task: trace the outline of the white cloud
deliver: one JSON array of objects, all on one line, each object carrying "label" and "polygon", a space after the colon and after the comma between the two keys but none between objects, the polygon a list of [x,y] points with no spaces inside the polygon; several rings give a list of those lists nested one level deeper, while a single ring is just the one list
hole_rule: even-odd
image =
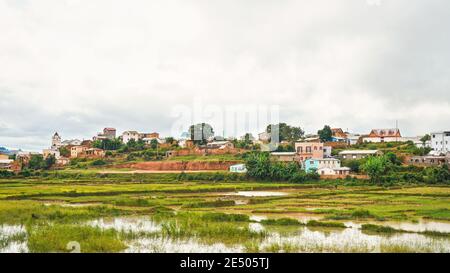
[{"label": "white cloud", "polygon": [[134,0],[125,2],[116,0],[39,0],[0,0],[0,117],[0,145],[38,149],[56,129],[65,137],[87,138],[105,126],[114,126],[120,130],[133,129],[169,133],[174,120],[170,117],[171,107],[179,104],[192,105],[194,98],[202,98],[205,104],[229,105],[247,103],[280,105],[282,120],[315,131],[325,123],[365,133],[373,127],[391,127],[398,118],[404,134],[414,135],[444,129],[450,123],[449,66],[450,62],[448,28],[450,24],[450,5],[444,0],[418,1],[381,1],[379,5],[371,5],[365,0],[333,1],[280,1],[270,0],[222,1],[180,0],[154,1]]}]

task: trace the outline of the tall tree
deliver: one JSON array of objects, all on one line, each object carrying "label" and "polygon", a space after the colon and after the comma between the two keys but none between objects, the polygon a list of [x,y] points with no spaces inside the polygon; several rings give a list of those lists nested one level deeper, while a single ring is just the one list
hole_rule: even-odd
[{"label": "tall tree", "polygon": [[325,125],[323,129],[318,131],[318,133],[320,140],[324,142],[331,141],[332,139],[332,131],[330,126],[326,125]]},{"label": "tall tree", "polygon": [[266,131],[268,133],[272,133],[272,130],[277,131],[279,134],[279,141],[285,141],[292,142],[296,141],[301,138],[304,134],[304,131],[299,127],[297,127],[291,126],[285,123],[278,123],[280,124],[269,125],[267,126]]}]

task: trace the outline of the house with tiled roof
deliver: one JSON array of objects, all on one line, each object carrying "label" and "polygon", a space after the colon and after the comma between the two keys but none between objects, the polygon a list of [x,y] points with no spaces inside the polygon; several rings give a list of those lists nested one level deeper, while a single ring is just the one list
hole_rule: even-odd
[{"label": "house with tiled roof", "polygon": [[363,138],[363,142],[373,142],[377,143],[384,142],[396,142],[403,141],[403,139],[399,129],[397,128],[393,128],[395,129],[375,129],[371,130],[370,134],[367,136]]}]

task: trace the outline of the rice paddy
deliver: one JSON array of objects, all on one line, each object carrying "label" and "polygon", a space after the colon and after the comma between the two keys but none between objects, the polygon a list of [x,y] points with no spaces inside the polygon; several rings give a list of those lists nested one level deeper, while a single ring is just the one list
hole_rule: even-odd
[{"label": "rice paddy", "polygon": [[365,182],[327,181],[300,184],[265,181],[182,181],[172,174],[102,174],[90,171],[51,173],[43,177],[20,179],[0,179],[0,252],[71,252],[76,251],[85,252],[450,252],[450,187],[443,186],[405,185],[388,188],[370,185]]}]

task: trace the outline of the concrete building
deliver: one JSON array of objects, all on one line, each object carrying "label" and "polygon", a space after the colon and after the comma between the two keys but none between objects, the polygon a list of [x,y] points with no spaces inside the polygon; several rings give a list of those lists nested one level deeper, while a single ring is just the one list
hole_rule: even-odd
[{"label": "concrete building", "polygon": [[57,149],[61,147],[62,147],[62,142],[61,138],[57,132],[56,131],[52,138],[51,147],[53,149]]},{"label": "concrete building", "polygon": [[0,170],[10,170],[12,165],[14,161],[15,160],[7,159],[0,159]]},{"label": "concrete building", "polygon": [[264,143],[270,142],[271,138],[271,134],[267,132],[263,132],[259,134],[258,135],[258,139]]},{"label": "concrete building", "polygon": [[122,135],[122,139],[123,143],[127,144],[131,139],[138,141],[140,138],[140,134],[136,131],[125,131]]},{"label": "concrete building", "polygon": [[88,148],[84,146],[73,146],[70,151],[71,153],[71,158],[76,158],[84,156],[85,153]]},{"label": "concrete building", "polygon": [[373,129],[368,136],[367,136],[363,138],[363,142],[372,142],[376,143],[387,142],[394,142],[403,141],[402,138],[401,134],[399,129],[395,128],[393,129]]},{"label": "concrete building", "polygon": [[310,172],[315,171],[321,175],[346,175],[350,174],[350,168],[345,167],[341,167],[341,161],[338,159],[330,158],[326,158],[324,159],[309,159],[305,160],[304,164],[304,168],[306,172]]},{"label": "concrete building", "polygon": [[426,167],[431,166],[441,166],[449,163],[449,159],[445,156],[435,156],[429,155],[427,156],[414,156],[410,158],[407,162],[411,165],[418,166]]},{"label": "concrete building", "polygon": [[300,161],[299,157],[296,152],[272,152],[271,155],[274,158],[278,161],[285,162],[289,162]]},{"label": "concrete building", "polygon": [[295,145],[295,150],[298,156],[300,161],[304,161],[305,160],[314,158],[315,159],[320,159],[324,158],[324,144],[320,142],[296,142]]},{"label": "concrete building", "polygon": [[96,140],[104,140],[108,139],[112,140],[112,139],[116,138],[116,132],[117,132],[115,128],[108,127],[103,129],[103,132],[99,132],[96,137],[95,135],[93,138],[94,142]]},{"label": "concrete building", "polygon": [[333,157],[332,156],[332,146],[324,146],[323,149],[324,153],[324,157],[327,158]]},{"label": "concrete building", "polygon": [[369,156],[379,156],[383,154],[381,151],[377,150],[346,150],[339,153],[339,157],[344,160],[357,160],[365,158]]},{"label": "concrete building", "polygon": [[450,152],[450,131],[442,131],[444,132],[439,132],[431,133],[431,147],[434,151],[443,154],[447,154],[445,153]]},{"label": "concrete building", "polygon": [[207,143],[206,147],[210,149],[227,149],[225,148],[233,149],[234,147],[233,143],[229,141],[212,141],[214,142]]},{"label": "concrete building", "polygon": [[57,159],[59,159],[61,156],[60,151],[57,149],[44,149],[43,152],[43,157],[46,158],[50,156],[51,155],[55,157]]}]

